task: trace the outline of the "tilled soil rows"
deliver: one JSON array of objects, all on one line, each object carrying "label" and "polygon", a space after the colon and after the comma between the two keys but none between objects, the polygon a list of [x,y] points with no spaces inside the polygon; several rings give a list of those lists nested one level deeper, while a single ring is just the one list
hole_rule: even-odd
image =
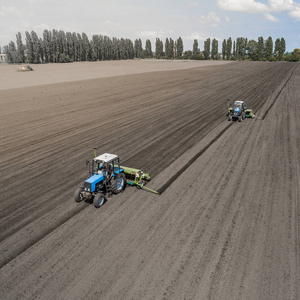
[{"label": "tilled soil rows", "polygon": [[[294,63],[235,62],[230,64],[209,66],[185,70],[152,72],[4,90],[0,91],[0,141],[1,194],[0,299],[273,299],[296,299],[300,297],[299,264],[300,120],[300,66]],[[108,199],[103,207],[96,209],[89,203],[74,203],[73,191],[88,177],[84,159],[93,157],[93,147],[97,147],[98,154],[106,152],[118,154],[122,159],[122,164],[143,169],[149,173],[153,179],[148,186],[163,192],[160,196],[129,187],[121,194]],[[229,123],[226,118],[227,101],[244,100],[254,113],[264,119],[246,119],[242,122]]]}]

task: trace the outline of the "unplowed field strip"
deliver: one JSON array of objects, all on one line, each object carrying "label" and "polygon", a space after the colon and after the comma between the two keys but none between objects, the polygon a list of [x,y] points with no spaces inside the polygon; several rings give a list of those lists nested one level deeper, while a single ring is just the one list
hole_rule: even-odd
[{"label": "unplowed field strip", "polygon": [[[297,64],[236,62],[231,64],[168,72],[147,73],[0,91],[0,115],[1,137],[0,160],[2,192],[0,214],[1,239],[0,252],[1,298],[46,298],[53,294],[57,298],[145,299],[156,298],[176,299],[209,297],[238,298],[248,298],[254,290],[258,298],[284,294],[278,291],[279,287],[292,298],[298,295],[299,263],[295,256],[299,249],[299,186],[295,184],[299,178],[299,153],[297,154],[299,126],[295,113],[299,108],[293,88],[299,77]],[[123,194],[111,198],[99,211],[87,203],[76,204],[72,198],[75,188],[86,179],[85,158],[92,158],[94,146],[98,153],[109,152],[118,154],[123,160],[122,164],[140,168],[150,173],[155,182],[167,167],[170,173],[162,179],[161,197],[127,187]],[[264,120],[245,120],[241,123],[228,123],[226,119],[227,101],[244,100],[257,116],[265,116]],[[172,165],[192,148],[209,136],[213,136],[201,150],[186,160],[187,164],[178,172],[172,170]],[[272,265],[272,252],[279,263],[277,268]],[[287,105],[280,116],[278,112],[285,100]],[[266,269],[259,268],[264,256]],[[284,271],[286,285],[280,274],[280,268]],[[289,257],[281,253],[289,250]],[[258,281],[265,282],[266,289]],[[96,284],[101,277],[101,285]],[[288,121],[290,130],[286,131]],[[274,149],[274,158],[270,149]]]}]

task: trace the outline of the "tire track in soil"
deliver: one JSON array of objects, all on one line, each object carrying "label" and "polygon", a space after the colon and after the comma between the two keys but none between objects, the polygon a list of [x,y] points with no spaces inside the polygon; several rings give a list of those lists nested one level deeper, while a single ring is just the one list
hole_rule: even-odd
[{"label": "tire track in soil", "polygon": [[[86,202],[86,205],[82,206],[78,206],[74,209],[64,216],[52,226],[50,225],[47,229],[42,231],[40,235],[35,237],[35,238],[28,241],[21,247],[13,252],[9,257],[5,259],[0,261],[0,269],[4,267],[4,266],[12,261],[17,257],[34,245],[41,241],[43,239],[72,218],[90,206]],[[15,230],[7,236],[2,238],[5,239],[20,229],[21,228],[18,228]],[[22,224],[22,226],[26,226],[27,224],[32,222],[32,220],[30,220],[24,224]],[[41,213],[38,217],[42,216],[42,214]]]}]

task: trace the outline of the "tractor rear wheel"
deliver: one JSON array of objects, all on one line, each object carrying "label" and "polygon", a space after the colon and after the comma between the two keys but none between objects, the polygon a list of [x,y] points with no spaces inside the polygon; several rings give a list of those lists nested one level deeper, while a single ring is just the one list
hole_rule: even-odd
[{"label": "tractor rear wheel", "polygon": [[93,203],[96,208],[98,208],[104,204],[105,200],[104,194],[102,193],[97,193],[94,197]]},{"label": "tractor rear wheel", "polygon": [[82,190],[84,189],[80,188],[77,188],[74,193],[74,199],[76,202],[80,202],[84,200],[84,198],[82,196]]},{"label": "tractor rear wheel", "polygon": [[125,187],[125,177],[123,173],[121,173],[115,176],[115,177],[111,179],[111,189],[114,194],[117,194],[121,192]]}]

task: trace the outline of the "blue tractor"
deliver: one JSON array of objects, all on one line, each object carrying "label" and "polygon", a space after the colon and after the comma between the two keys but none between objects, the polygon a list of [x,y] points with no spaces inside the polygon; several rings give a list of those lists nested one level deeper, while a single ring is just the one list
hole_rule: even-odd
[{"label": "blue tractor", "polygon": [[235,101],[232,107],[231,108],[228,100],[228,111],[227,113],[228,121],[236,121],[243,122],[241,121],[245,118],[253,118],[254,116],[252,110],[253,109],[247,109],[247,108],[246,104],[242,101]]},{"label": "blue tractor", "polygon": [[[74,194],[74,199],[76,202],[80,202],[84,200],[93,200],[94,207],[98,208],[104,204],[105,200],[105,195],[111,196],[113,194],[117,194],[123,191],[126,183],[124,170],[120,165],[120,160],[118,156],[113,154],[106,153],[101,155],[94,158],[92,162],[92,171],[89,178],[85,181],[83,186],[77,188]],[[89,161],[86,162],[89,164]]]}]

